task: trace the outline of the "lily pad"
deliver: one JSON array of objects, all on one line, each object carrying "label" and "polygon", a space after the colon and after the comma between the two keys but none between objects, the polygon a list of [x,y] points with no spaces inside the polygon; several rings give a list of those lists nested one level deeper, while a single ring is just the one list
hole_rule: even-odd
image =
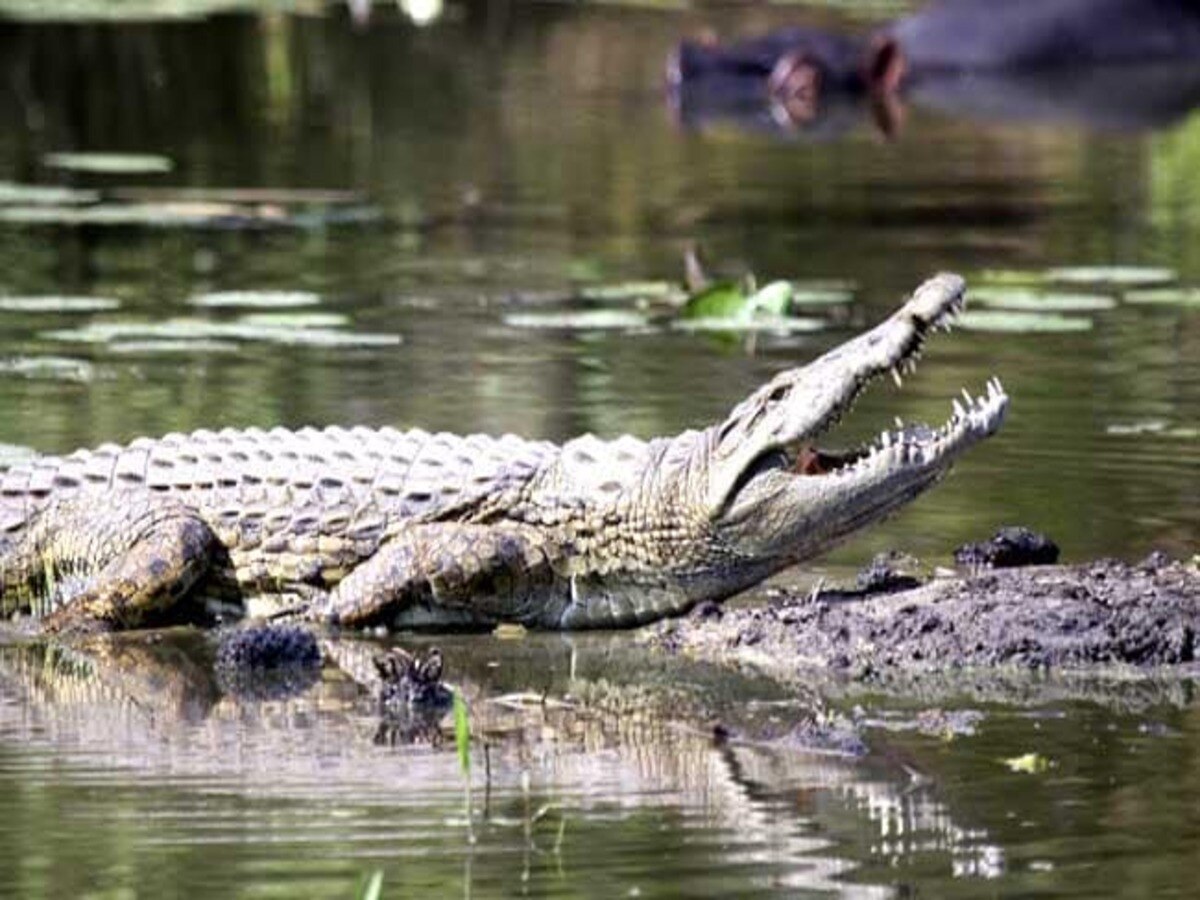
[{"label": "lily pad", "polygon": [[632,281],[612,284],[597,284],[582,286],[578,291],[578,296],[584,300],[596,302],[628,302],[642,300],[651,300],[666,302],[683,298],[684,293],[678,285],[668,281]]},{"label": "lily pad", "polygon": [[1126,423],[1113,423],[1106,427],[1106,434],[1120,436],[1152,435],[1178,439],[1193,439],[1200,436],[1200,428],[1185,426],[1170,426],[1165,420],[1145,420]]},{"label": "lily pad", "polygon": [[279,313],[258,313],[241,316],[238,321],[249,326],[310,329],[319,328],[340,328],[350,323],[349,317],[341,313],[321,312],[306,312],[294,313],[283,312]]},{"label": "lily pad", "polygon": [[63,152],[48,154],[42,160],[43,164],[49,167],[72,171],[102,174],[119,174],[123,175],[138,174],[167,173],[174,169],[174,162],[165,156],[149,154]]},{"label": "lily pad", "polygon": [[1034,286],[1044,283],[1047,279],[1045,273],[1041,271],[1010,269],[990,269],[979,272],[970,282],[998,286]]},{"label": "lily pad", "polygon": [[1135,290],[1127,292],[1124,296],[1126,302],[1134,304],[1172,305],[1187,307],[1200,307],[1200,287],[1179,287],[1177,288],[1166,288]]},{"label": "lily pad", "polygon": [[1171,269],[1162,267],[1114,266],[1077,266],[1053,268],[1045,273],[1048,280],[1061,283],[1082,284],[1103,284],[1125,286],[1163,284],[1176,280],[1176,273]]},{"label": "lily pad", "polygon": [[237,352],[241,350],[241,345],[234,342],[206,339],[192,340],[170,339],[149,339],[145,340],[115,341],[107,346],[108,351],[114,354],[136,356],[206,354],[211,354]]},{"label": "lily pad", "polygon": [[1168,423],[1163,420],[1144,420],[1136,422],[1120,423],[1114,423],[1107,426],[1106,432],[1111,435],[1127,435],[1158,434],[1164,432],[1168,427]]},{"label": "lily pad", "polygon": [[121,304],[119,300],[110,298],[79,296],[48,296],[0,296],[0,311],[7,312],[40,313],[79,313],[109,311],[119,308]]},{"label": "lily pad", "polygon": [[1091,318],[1067,316],[1057,313],[1048,313],[996,310],[977,310],[961,313],[956,322],[964,329],[991,332],[1026,333],[1068,333],[1092,330],[1093,324]]},{"label": "lily pad", "polygon": [[321,296],[313,292],[295,291],[262,291],[246,290],[244,291],[228,291],[199,294],[188,299],[187,304],[202,308],[288,309],[320,305]]},{"label": "lily pad", "polygon": [[382,214],[377,208],[366,206],[337,206],[292,210],[273,204],[256,204],[181,200],[172,202],[146,203],[127,203],[107,202],[89,206],[42,206],[28,205],[0,206],[0,223],[31,226],[80,227],[137,227],[158,229],[173,228],[265,229],[270,228],[294,228],[307,229],[341,225],[358,225],[380,221]]},{"label": "lily pad", "polygon": [[802,306],[815,306],[838,305],[852,302],[854,298],[854,288],[850,282],[839,283],[832,282],[791,282],[792,289],[790,303],[791,307]]},{"label": "lily pad", "polygon": [[690,332],[768,332],[780,334],[785,333],[809,333],[823,330],[828,327],[828,322],[822,318],[772,315],[763,315],[751,317],[705,317],[678,319],[672,322],[672,327],[678,330]]},{"label": "lily pad", "polygon": [[48,340],[101,345],[126,344],[132,341],[215,341],[262,342],[296,346],[339,348],[395,346],[403,342],[401,335],[341,331],[325,328],[303,328],[248,324],[244,322],[216,322],[200,319],[177,318],[154,322],[95,322],[81,328],[43,332],[41,336]]},{"label": "lily pad", "polygon": [[11,375],[31,379],[85,383],[93,381],[95,377],[95,367],[87,360],[55,356],[19,356],[0,360],[0,375]]},{"label": "lily pad", "polygon": [[264,340],[273,343],[290,346],[326,349],[363,349],[398,346],[404,342],[400,334],[352,332],[326,329],[274,328],[268,330],[267,334],[260,336],[255,333],[243,339],[250,340]]},{"label": "lily pad", "polygon": [[1107,310],[1116,307],[1116,300],[1111,296],[1099,294],[1037,292],[1025,289],[1006,287],[983,287],[969,289],[968,300],[998,309],[1040,312],[1086,312]]},{"label": "lily pad", "polygon": [[504,317],[503,322],[511,327],[530,329],[592,330],[634,330],[646,327],[649,323],[648,317],[635,311],[615,309],[583,310],[547,312],[535,312],[515,314]]},{"label": "lily pad", "polygon": [[100,198],[98,192],[51,185],[34,185],[9,182],[0,182],[0,206],[19,205],[39,206],[80,205],[98,202]]}]

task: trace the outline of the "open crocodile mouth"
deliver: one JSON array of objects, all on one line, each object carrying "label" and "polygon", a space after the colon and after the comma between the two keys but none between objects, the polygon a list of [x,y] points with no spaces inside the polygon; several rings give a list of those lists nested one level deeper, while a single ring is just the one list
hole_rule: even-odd
[{"label": "open crocodile mouth", "polygon": [[997,377],[987,381],[985,393],[974,398],[964,387],[961,400],[954,398],[950,417],[937,429],[922,423],[904,423],[897,417],[895,429],[885,429],[872,440],[846,450],[825,449],[808,442],[798,442],[781,449],[793,474],[805,476],[843,475],[889,463],[896,467],[928,466],[957,455],[964,449],[994,433],[1001,426],[1009,399]]}]

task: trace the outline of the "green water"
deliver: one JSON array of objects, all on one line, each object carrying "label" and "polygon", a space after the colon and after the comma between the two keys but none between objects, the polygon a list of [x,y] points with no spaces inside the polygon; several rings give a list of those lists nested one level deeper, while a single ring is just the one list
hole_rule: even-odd
[{"label": "green water", "polygon": [[[0,309],[0,445],[49,452],[198,427],[361,424],[564,438],[582,432],[652,436],[712,421],[777,368],[810,358],[882,316],[927,274],[952,268],[979,284],[1003,271],[1108,265],[1167,268],[1174,285],[1200,285],[1200,113],[1134,132],[958,115],[913,103],[894,139],[883,138],[866,109],[849,108],[805,134],[744,130],[727,120],[687,128],[667,107],[662,62],[677,37],[709,23],[751,32],[800,14],[756,9],[712,13],[558,5],[453,5],[422,29],[389,3],[356,28],[341,6],[249,11],[225,4],[208,19],[59,23],[0,19],[0,182],[77,188],[82,208],[118,209],[123,220],[45,215],[0,189],[0,297],[86,297],[116,302],[58,310]],[[518,688],[564,697],[599,679],[654,670],[646,727],[610,713],[520,711],[496,726],[490,788],[476,758],[474,843],[467,836],[460,771],[452,748],[377,746],[373,709],[360,698],[243,709],[208,692],[176,704],[84,702],[30,687],[30,657],[0,677],[0,893],[33,895],[348,896],[371,870],[385,870],[384,895],[734,896],[840,891],[856,896],[1190,895],[1200,831],[1200,719],[1188,684],[1143,691],[1033,691],[1022,705],[996,695],[829,698],[885,725],[938,705],[984,711],[977,733],[953,738],[872,726],[863,761],[711,740],[712,724],[758,711],[781,734],[805,711],[766,683],[660,662],[601,640],[449,643],[450,677],[469,680],[479,716]],[[1108,282],[1049,287],[1112,299],[1073,313],[1070,331],[961,331],[933,343],[916,377],[869,391],[839,433],[852,440],[902,418],[941,421],[952,396],[999,374],[1013,400],[1005,430],[968,456],[936,492],[782,583],[848,575],[877,550],[898,547],[939,564],[956,544],[1018,522],[1054,536],[1067,558],[1195,553],[1200,522],[1200,316],[1193,301],[1139,302]],[[691,245],[718,275],[851,282],[851,302],[803,309],[821,328],[782,335],[694,334],[672,327],[673,311],[630,301],[570,301],[582,285],[679,279]],[[104,151],[167,159],[168,171],[91,173],[57,166],[50,154]],[[316,304],[271,310],[191,304],[192,297],[222,291],[311,292]],[[647,327],[529,328],[529,316],[600,309],[648,316]],[[1034,752],[1047,767],[1014,772],[1003,762]],[[593,668],[572,680],[572,649]],[[264,313],[323,318],[249,320]]]}]

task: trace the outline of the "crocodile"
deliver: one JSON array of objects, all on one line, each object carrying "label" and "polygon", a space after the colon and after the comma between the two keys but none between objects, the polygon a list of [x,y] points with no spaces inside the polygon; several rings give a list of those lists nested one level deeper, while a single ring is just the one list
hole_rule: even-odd
[{"label": "crocodile", "polygon": [[721,601],[827,548],[900,507],[938,481],[962,452],[999,429],[1009,398],[995,377],[977,399],[965,391],[940,427],[901,423],[860,446],[838,451],[815,443],[846,413],[867,384],[890,371],[898,383],[913,370],[928,336],[948,328],[965,303],[965,283],[945,272],[926,281],[887,320],[803,366],[783,370],[709,427],[647,441],[629,435],[604,441],[590,434],[559,444],[543,441],[364,428],[205,430],[33,459],[0,475],[0,595],[9,611],[33,612],[47,630],[142,628],[194,615],[217,598],[242,615],[271,615],[351,627],[466,629],[511,622],[548,630],[629,627],[684,613],[701,601]]}]

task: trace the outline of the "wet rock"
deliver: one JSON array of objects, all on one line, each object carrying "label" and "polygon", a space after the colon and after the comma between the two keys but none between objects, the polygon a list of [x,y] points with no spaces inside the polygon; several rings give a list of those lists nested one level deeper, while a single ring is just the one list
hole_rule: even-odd
[{"label": "wet rock", "polygon": [[954,552],[955,561],[960,565],[971,569],[990,568],[994,569],[1036,565],[1049,565],[1058,562],[1059,548],[1055,542],[1043,535],[1021,526],[1001,527],[988,542],[962,544]]}]

